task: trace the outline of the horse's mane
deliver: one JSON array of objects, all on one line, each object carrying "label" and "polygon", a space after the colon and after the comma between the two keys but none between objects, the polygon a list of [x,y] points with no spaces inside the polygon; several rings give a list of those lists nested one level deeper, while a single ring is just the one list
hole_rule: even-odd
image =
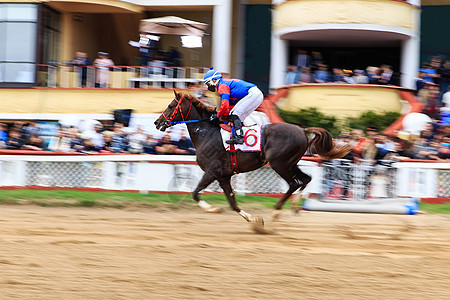
[{"label": "horse's mane", "polygon": [[188,93],[182,95],[186,98],[197,108],[210,113],[212,114],[215,113],[215,108],[211,106],[204,103],[200,100],[194,96]]}]

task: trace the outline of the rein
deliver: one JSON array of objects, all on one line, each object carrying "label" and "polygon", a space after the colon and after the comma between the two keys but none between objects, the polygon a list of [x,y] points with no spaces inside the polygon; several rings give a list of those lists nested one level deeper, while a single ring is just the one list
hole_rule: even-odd
[{"label": "rein", "polygon": [[[190,107],[185,117],[183,114],[183,112],[181,108],[181,104],[184,98],[184,94],[179,100],[174,99],[177,103],[177,105],[170,118],[168,118],[163,112],[162,114],[169,126],[173,126],[177,124],[195,123],[209,120],[209,118],[205,119],[197,120],[186,120],[188,117],[191,111],[193,105],[191,100],[190,103]],[[180,116],[181,114],[182,121],[173,121],[173,120],[176,116],[180,110]]]}]

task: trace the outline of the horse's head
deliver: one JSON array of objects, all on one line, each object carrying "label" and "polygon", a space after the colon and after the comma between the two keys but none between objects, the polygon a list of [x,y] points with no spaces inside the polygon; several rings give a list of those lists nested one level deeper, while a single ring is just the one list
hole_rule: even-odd
[{"label": "horse's head", "polygon": [[166,109],[154,123],[158,130],[165,131],[169,127],[175,124],[180,121],[184,121],[188,118],[192,108],[192,103],[186,95],[174,91],[175,97],[170,103]]}]

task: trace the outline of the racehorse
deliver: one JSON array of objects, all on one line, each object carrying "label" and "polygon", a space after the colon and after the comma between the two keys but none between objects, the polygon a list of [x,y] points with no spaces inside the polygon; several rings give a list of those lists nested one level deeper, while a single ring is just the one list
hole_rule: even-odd
[{"label": "racehorse", "polygon": [[[215,122],[210,121],[210,117],[217,114],[214,108],[205,104],[190,94],[178,93],[174,91],[175,97],[155,122],[156,128],[164,132],[168,127],[181,123],[186,123],[190,137],[195,147],[197,155],[196,159],[199,166],[205,173],[192,194],[193,198],[204,211],[215,212],[216,208],[199,198],[199,193],[210,185],[216,179],[223,190],[232,209],[241,215],[246,221],[263,224],[262,218],[253,216],[240,208],[236,203],[235,194],[231,185],[231,177],[235,174],[235,170],[230,162],[230,154],[224,148],[220,131],[220,126]],[[281,176],[289,185],[288,191],[281,197],[274,207],[274,216],[278,215],[287,199],[298,189],[302,192],[311,180],[310,176],[304,173],[298,168],[297,164],[309,147],[314,146],[316,153],[325,160],[341,158],[351,150],[350,145],[338,146],[334,144],[331,134],[324,129],[315,127],[303,128],[292,124],[282,123],[273,123],[263,127],[261,137],[261,152],[245,152],[237,151],[234,155],[239,167],[239,172],[247,172],[260,168],[269,162],[273,170]],[[306,134],[314,134],[314,138],[308,141]]]}]

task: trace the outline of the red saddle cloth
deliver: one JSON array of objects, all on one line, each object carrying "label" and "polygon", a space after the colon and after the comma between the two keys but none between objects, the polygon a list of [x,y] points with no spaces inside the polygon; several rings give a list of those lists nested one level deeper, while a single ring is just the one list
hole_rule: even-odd
[{"label": "red saddle cloth", "polygon": [[226,131],[231,132],[232,127],[228,124],[220,124],[220,127]]}]

